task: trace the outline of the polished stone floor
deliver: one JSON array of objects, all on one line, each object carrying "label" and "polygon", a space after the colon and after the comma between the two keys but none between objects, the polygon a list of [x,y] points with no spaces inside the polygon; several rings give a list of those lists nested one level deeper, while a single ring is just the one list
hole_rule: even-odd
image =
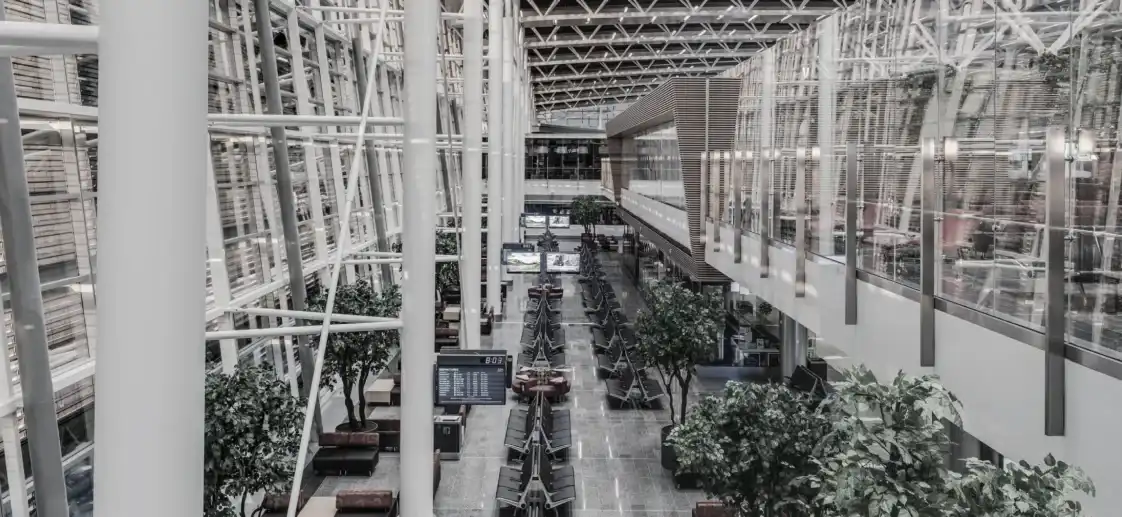
[{"label": "polished stone floor", "polygon": [[[666,410],[612,410],[607,408],[605,383],[596,377],[589,324],[581,306],[576,276],[563,276],[562,322],[565,326],[572,388],[568,401],[560,406],[570,409],[574,443],[569,459],[577,474],[577,495],[572,514],[576,517],[625,516],[687,517],[697,501],[705,499],[701,492],[675,490],[670,474],[659,465],[659,430],[671,422]],[[490,517],[497,514],[494,498],[499,468],[506,463],[503,441],[508,411],[518,404],[512,400],[504,407],[475,407],[468,418],[464,451],[459,461],[442,461],[442,481],[435,500],[435,515],[441,517]],[[519,275],[515,277],[503,321],[497,323],[492,337],[484,336],[483,347],[504,347],[517,355],[527,288],[535,281],[535,275]],[[397,490],[397,470],[399,459],[396,454],[383,454],[374,476],[367,478],[326,478],[315,495],[328,496],[347,488],[376,488]],[[639,295],[624,277],[613,254],[602,254],[604,268],[626,312],[633,318],[642,305]]]}]

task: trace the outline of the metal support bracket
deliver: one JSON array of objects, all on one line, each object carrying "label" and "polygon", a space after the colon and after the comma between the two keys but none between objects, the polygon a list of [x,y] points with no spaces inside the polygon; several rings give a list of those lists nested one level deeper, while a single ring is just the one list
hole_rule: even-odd
[{"label": "metal support bracket", "polygon": [[1065,270],[1066,196],[1067,190],[1065,140],[1064,128],[1052,127],[1047,129],[1045,146],[1046,182],[1046,245],[1045,278],[1046,282],[1045,333],[1045,436],[1063,436],[1065,432],[1066,408],[1066,321]]},{"label": "metal support bracket", "polygon": [[771,200],[772,202],[771,186],[772,174],[774,170],[773,152],[769,149],[764,149],[762,158],[764,163],[764,169],[761,178],[761,227],[760,240],[761,244],[760,257],[760,278],[768,278],[770,266],[769,251],[772,234]]},{"label": "metal support bracket", "polygon": [[922,163],[921,178],[921,249],[920,282],[920,362],[922,367],[933,367],[935,363],[935,306],[934,302],[935,268],[940,259],[935,248],[935,203],[937,193],[935,189],[935,138],[925,138],[921,143],[921,159]]},{"label": "metal support bracket", "polygon": [[799,298],[805,297],[807,246],[806,224],[807,214],[806,189],[806,173],[808,148],[799,146],[796,150],[796,163],[795,208],[795,262],[794,297]]},{"label": "metal support bracket", "polygon": [[742,243],[745,226],[744,221],[743,201],[741,187],[742,176],[748,160],[752,160],[752,154],[750,151],[743,155],[741,151],[737,151],[733,154],[732,177],[733,203],[733,247],[734,263],[738,264],[742,262]]},{"label": "metal support bracket", "polygon": [[846,154],[846,194],[845,217],[845,325],[857,325],[857,255],[858,242],[857,238],[858,212],[857,198],[860,164],[858,144],[850,141],[847,145]]}]

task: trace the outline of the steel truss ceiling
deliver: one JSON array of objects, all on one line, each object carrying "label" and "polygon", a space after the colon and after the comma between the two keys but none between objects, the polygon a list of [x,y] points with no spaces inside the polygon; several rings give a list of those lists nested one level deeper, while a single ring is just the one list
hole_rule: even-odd
[{"label": "steel truss ceiling", "polygon": [[798,31],[848,3],[842,0],[521,0],[521,17],[536,103],[539,112],[632,101],[672,77],[713,75],[739,63],[782,37]]}]

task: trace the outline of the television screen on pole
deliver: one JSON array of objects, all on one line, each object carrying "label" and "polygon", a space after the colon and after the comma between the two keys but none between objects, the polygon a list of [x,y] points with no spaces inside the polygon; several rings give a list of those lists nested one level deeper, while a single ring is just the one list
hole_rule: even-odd
[{"label": "television screen on pole", "polygon": [[580,255],[577,253],[546,253],[546,272],[551,273],[579,273],[580,269]]},{"label": "television screen on pole", "polygon": [[543,215],[523,215],[523,226],[526,228],[547,228],[547,216]]},{"label": "television screen on pole", "polygon": [[507,271],[510,273],[540,273],[541,254],[537,252],[512,252],[508,255],[507,262]]},{"label": "television screen on pole", "polygon": [[527,243],[504,243],[502,252],[501,263],[503,265],[509,265],[509,255],[512,253],[530,253],[534,252],[534,245]]},{"label": "television screen on pole", "polygon": [[548,217],[548,228],[570,228],[570,215],[552,215]]}]

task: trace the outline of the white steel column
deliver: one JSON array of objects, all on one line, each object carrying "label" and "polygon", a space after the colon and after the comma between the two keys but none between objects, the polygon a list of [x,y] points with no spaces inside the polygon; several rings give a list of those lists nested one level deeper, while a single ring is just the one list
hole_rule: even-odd
[{"label": "white steel column", "polygon": [[[317,75],[318,89],[324,103],[324,113],[328,116],[336,116],[335,107],[335,97],[336,93],[331,84],[324,27],[322,24],[315,27],[314,33],[316,52],[316,59],[320,64]],[[341,151],[337,142],[333,142],[327,150],[323,151],[325,166],[330,172],[334,192],[336,215],[340,214],[345,201],[345,186],[342,173],[343,169]],[[348,282],[353,282],[357,280],[356,267],[348,265],[346,269]],[[344,236],[337,233],[336,246],[338,248],[342,239],[348,239],[348,246],[353,246],[350,235]],[[328,133],[338,133],[338,126],[332,126],[327,128]],[[336,228],[341,230],[344,222],[340,219],[335,219]],[[364,242],[369,239],[360,233],[360,241]],[[366,228],[367,224],[363,224],[361,228]],[[368,206],[373,204],[367,201]],[[325,13],[319,13],[320,17]]]},{"label": "white steel column", "polygon": [[[206,222],[207,256],[214,298],[216,307],[228,307],[232,300],[225,247],[221,223],[221,214],[209,140],[207,147],[200,150],[206,153]],[[223,373],[233,374],[237,366],[238,358],[238,348],[235,339],[225,339],[220,341],[221,364]],[[218,330],[234,330],[232,315],[227,313],[220,316]]]},{"label": "white steel column", "polygon": [[433,236],[436,224],[435,198],[436,184],[436,78],[437,35],[441,6],[437,0],[415,0],[405,3],[404,38],[405,89],[403,93],[405,106],[404,149],[405,169],[411,177],[403,186],[405,215],[402,236],[403,251],[402,360],[402,410],[401,463],[400,467],[402,515],[428,516],[433,514],[433,420],[432,409],[433,399],[432,368],[434,361],[432,338],[435,321],[433,308],[435,301],[435,244]]},{"label": "white steel column", "polygon": [[[525,174],[524,160],[525,156],[525,123],[526,117],[524,97],[525,85],[524,80],[525,76],[521,66],[516,69],[515,78],[515,88],[513,100],[515,104],[515,117],[512,129],[514,136],[514,170],[518,172],[513,176],[514,205],[519,213],[523,212],[525,208],[523,193]],[[520,26],[516,16],[514,30],[518,32]],[[517,48],[521,49],[521,38],[516,36]],[[522,230],[520,226],[515,226],[520,238],[522,234]],[[520,63],[525,64],[525,57],[523,56]],[[522,57],[522,51],[517,53]]]},{"label": "white steel column", "polygon": [[498,316],[502,313],[500,281],[501,283],[501,257],[503,237],[502,188],[502,150],[501,135],[502,117],[501,106],[502,30],[503,0],[489,0],[488,9],[488,99],[487,103],[488,123],[488,145],[487,178],[488,198],[487,237],[488,241],[487,296],[488,307]]},{"label": "white steel column", "polygon": [[[27,479],[24,469],[24,456],[21,445],[19,425],[15,412],[0,417],[0,442],[3,446],[5,453],[5,473],[9,482],[9,498],[12,517],[29,517],[29,506],[27,485],[23,480]],[[14,390],[10,359],[8,354],[0,354],[0,396],[5,400],[12,398]],[[11,480],[21,480],[15,483]]]},{"label": "white steel column", "polygon": [[837,75],[837,57],[838,53],[837,34],[838,17],[832,15],[819,23],[818,60],[818,145],[820,149],[819,174],[813,175],[813,179],[819,212],[817,220],[818,253],[824,256],[835,256],[833,236],[838,185],[834,151],[835,139]]},{"label": "white steel column", "polygon": [[[208,95],[201,85],[208,73],[208,4],[189,0],[105,0],[101,7],[100,60],[100,168],[97,279],[100,343],[95,388],[99,402],[95,409],[98,428],[95,463],[95,516],[158,515],[166,517],[196,517],[203,514],[204,398],[204,358],[199,347],[204,343],[205,249],[205,189]],[[171,236],[154,246],[150,239],[157,235]],[[152,293],[163,293],[162,303],[151,303]]]},{"label": "white steel column", "polygon": [[463,216],[464,222],[462,274],[466,285],[462,286],[466,349],[480,349],[480,330],[482,243],[481,223],[482,215],[482,180],[483,76],[483,37],[482,0],[465,0],[464,7],[463,51],[464,55],[463,78],[464,125],[461,131],[464,135],[463,166]]},{"label": "white steel column", "polygon": [[[4,250],[13,335],[15,340],[23,414],[29,448],[29,461],[37,483],[37,515],[44,517],[67,517],[68,510],[47,334],[31,203],[17,98],[16,83],[11,59],[4,58],[0,60],[0,153],[0,231],[3,235]],[[3,441],[10,443],[15,435],[15,447],[20,448],[14,412],[10,420],[6,415],[0,423]],[[27,509],[26,491],[17,489],[16,496],[24,498],[15,505],[25,513]],[[9,479],[10,484],[24,484],[23,476]],[[18,453],[6,461],[22,461],[22,454]],[[8,383],[10,370],[5,370],[4,382]],[[3,363],[6,368],[9,362],[6,357]],[[0,24],[5,16],[0,11]]]},{"label": "white steel column", "polygon": [[[303,162],[313,233],[313,240],[317,259],[321,261],[330,261],[326,237],[327,227],[324,216],[322,196],[320,188],[320,171],[321,163],[317,156],[317,148],[310,138],[304,138],[301,144],[303,155]],[[292,51],[293,47],[299,48],[301,35],[297,18],[297,12],[294,8],[287,17],[287,40],[289,44],[292,83],[297,102],[297,114],[301,116],[317,116],[310,103],[310,95],[302,52]],[[329,279],[329,271],[325,268],[318,273],[322,285],[326,285]],[[316,129],[323,133],[326,128],[322,126]],[[337,207],[337,211],[342,209]]]},{"label": "white steel column", "polygon": [[503,173],[502,180],[503,234],[506,242],[518,242],[516,234],[520,221],[520,211],[515,211],[513,185],[518,171],[514,170],[514,145],[513,135],[515,126],[513,76],[513,39],[514,35],[512,9],[510,0],[506,0],[507,13],[502,19],[502,70],[501,107],[503,116],[501,128]]}]

